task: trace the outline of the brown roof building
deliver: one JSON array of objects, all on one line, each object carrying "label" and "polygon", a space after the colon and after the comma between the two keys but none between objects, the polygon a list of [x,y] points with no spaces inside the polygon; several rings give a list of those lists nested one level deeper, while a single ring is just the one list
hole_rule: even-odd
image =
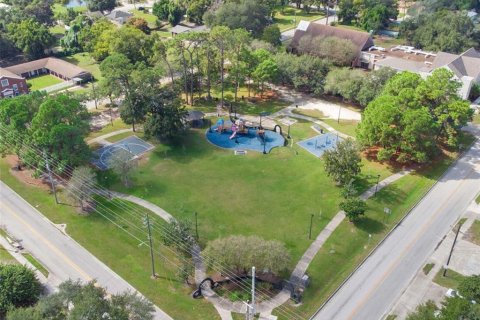
[{"label": "brown roof building", "polygon": [[29,78],[44,74],[52,74],[64,80],[86,81],[90,80],[92,76],[91,73],[75,65],[60,59],[49,57],[12,66],[5,68],[4,69],[24,78]]},{"label": "brown roof building", "polygon": [[369,33],[325,25],[313,22],[305,21],[301,21],[296,29],[289,47],[294,51],[297,49],[301,38],[305,36],[311,36],[312,38],[321,37],[319,38],[334,37],[349,40],[355,45],[359,53],[375,45],[372,37]]},{"label": "brown roof building", "polygon": [[22,94],[28,93],[28,87],[26,82],[24,78],[13,73],[7,70],[0,68],[0,98],[13,97]]},{"label": "brown roof building", "polygon": [[21,94],[26,94],[29,90],[25,79],[46,74],[50,74],[66,81],[69,81],[73,84],[92,80],[92,76],[91,73],[75,65],[60,59],[49,57],[4,68],[0,68],[0,98],[7,97],[12,97]]}]

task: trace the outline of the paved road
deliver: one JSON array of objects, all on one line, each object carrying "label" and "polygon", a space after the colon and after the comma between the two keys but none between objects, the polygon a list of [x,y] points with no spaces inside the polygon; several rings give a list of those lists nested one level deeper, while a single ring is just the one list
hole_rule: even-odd
[{"label": "paved road", "polygon": [[[22,239],[23,246],[37,258],[50,272],[49,280],[53,279],[55,285],[62,281],[69,279],[79,279],[86,281],[94,279],[110,293],[118,293],[128,290],[135,291],[135,289],[76,242],[58,229],[39,212],[0,180],[0,223],[6,226],[9,233],[17,239]],[[174,320],[157,307],[156,319],[163,320]]]},{"label": "paved road", "polygon": [[368,320],[382,319],[408,285],[418,270],[422,267],[440,240],[452,227],[480,190],[480,142],[477,141],[474,145],[448,172],[393,233],[357,271],[313,319],[345,320],[349,319]]}]

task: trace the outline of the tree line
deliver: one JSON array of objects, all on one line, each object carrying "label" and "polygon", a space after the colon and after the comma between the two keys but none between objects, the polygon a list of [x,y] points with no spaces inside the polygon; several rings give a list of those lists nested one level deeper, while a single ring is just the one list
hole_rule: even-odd
[{"label": "tree line", "polygon": [[44,294],[44,289],[33,271],[25,266],[0,264],[0,276],[2,280],[0,284],[0,318],[8,320],[29,320],[62,319],[70,320],[79,319],[107,319],[127,320],[131,319],[146,320],[152,320],[155,309],[152,303],[136,293],[126,292],[109,296],[104,288],[97,286],[94,281],[85,284],[78,281],[67,280],[59,285],[58,291],[49,295]]}]

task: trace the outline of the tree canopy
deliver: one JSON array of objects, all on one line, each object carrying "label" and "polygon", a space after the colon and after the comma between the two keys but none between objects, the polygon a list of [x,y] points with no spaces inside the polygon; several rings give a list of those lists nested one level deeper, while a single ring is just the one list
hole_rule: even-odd
[{"label": "tree canopy", "polygon": [[110,11],[114,9],[116,5],[116,0],[86,0],[88,9],[91,11]]},{"label": "tree canopy", "polygon": [[476,28],[472,21],[465,13],[446,10],[443,10],[432,13],[425,13],[413,18],[405,20],[400,27],[400,31],[410,44],[418,48],[435,51],[444,51],[454,53],[460,53],[472,47],[479,47],[480,39],[480,31]]},{"label": "tree canopy", "polygon": [[9,37],[15,45],[18,48],[31,58],[38,58],[44,55],[44,50],[50,46],[53,41],[53,37],[47,28],[42,24],[32,19],[28,19],[17,23],[12,23],[7,26]]},{"label": "tree canopy", "polygon": [[42,287],[34,272],[25,266],[9,264],[0,264],[0,315],[4,315],[8,310],[9,308],[16,307],[27,307],[37,302],[42,291]]},{"label": "tree canopy", "polygon": [[152,303],[135,293],[127,292],[112,295],[107,298],[107,292],[103,288],[96,286],[93,281],[84,285],[78,281],[69,280],[60,284],[58,291],[50,295],[41,297],[39,301],[35,306],[25,309],[13,309],[8,312],[7,319],[12,320],[60,319],[71,320],[81,319],[88,320],[108,319],[125,320],[152,320],[155,309]]},{"label": "tree canopy", "polygon": [[346,139],[337,143],[336,149],[327,150],[323,155],[323,159],[325,163],[325,170],[328,176],[330,176],[337,183],[343,185],[355,178],[361,171],[361,159],[358,146],[354,140],[350,139]]},{"label": "tree canopy", "polygon": [[339,9],[338,16],[340,20],[347,24],[355,23],[367,31],[374,30],[372,31],[377,31],[384,27],[386,27],[391,19],[396,19],[398,14],[397,5],[397,0],[339,0],[338,5]]},{"label": "tree canopy", "polygon": [[389,160],[394,159],[400,163],[413,162],[423,163],[429,161],[434,155],[438,153],[441,146],[457,147],[461,127],[465,125],[472,115],[472,111],[467,101],[461,100],[457,93],[460,84],[452,78],[454,74],[444,69],[437,69],[432,74],[424,80],[419,75],[407,72],[403,72],[396,75],[387,82],[381,95],[371,102],[365,110],[358,131],[358,139],[366,147],[374,146],[380,148],[376,157],[380,160]]},{"label": "tree canopy", "polygon": [[290,256],[287,250],[283,244],[276,240],[265,240],[257,236],[231,236],[214,240],[209,242],[202,254],[206,261],[207,265],[216,267],[221,266],[230,270],[234,270],[238,273],[247,273],[253,265],[255,266],[259,273],[264,272],[271,272],[277,274],[287,268],[290,260]]},{"label": "tree canopy", "polygon": [[265,27],[269,24],[268,17],[270,16],[270,12],[269,8],[260,2],[253,0],[241,0],[238,2],[227,2],[223,4],[216,10],[207,11],[204,16],[205,23],[210,27],[219,26],[226,26],[232,29],[244,28],[253,34],[256,38],[261,36]]}]

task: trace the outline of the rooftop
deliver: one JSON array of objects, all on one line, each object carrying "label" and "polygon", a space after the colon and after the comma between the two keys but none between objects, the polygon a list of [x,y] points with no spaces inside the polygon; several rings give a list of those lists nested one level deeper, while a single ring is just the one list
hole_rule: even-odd
[{"label": "rooftop", "polygon": [[353,30],[335,27],[307,21],[302,20],[299,24],[295,31],[294,36],[292,40],[291,45],[293,47],[297,46],[301,38],[305,35],[309,35],[313,37],[336,37],[342,39],[348,39],[356,46],[359,51],[365,50],[374,45],[373,39],[370,33]]},{"label": "rooftop", "polygon": [[50,57],[19,64],[2,69],[19,76],[30,71],[36,70],[44,68],[53,71],[66,77],[71,79],[76,78],[83,78],[86,76],[90,76],[89,72],[75,65],[60,59]]}]

